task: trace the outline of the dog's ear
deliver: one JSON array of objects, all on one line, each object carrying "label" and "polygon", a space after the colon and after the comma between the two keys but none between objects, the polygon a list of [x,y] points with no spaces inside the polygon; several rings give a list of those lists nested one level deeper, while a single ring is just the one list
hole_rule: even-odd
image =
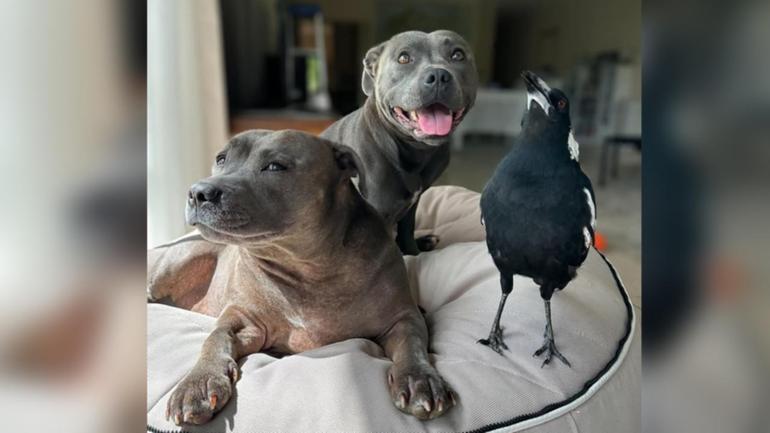
[{"label": "dog's ear", "polygon": [[351,147],[336,143],[332,145],[335,161],[337,166],[341,171],[343,180],[358,176],[358,180],[359,188],[362,188],[364,177],[363,165],[359,157]]},{"label": "dog's ear", "polygon": [[362,89],[366,96],[370,96],[374,93],[375,83],[375,79],[379,59],[385,47],[385,43],[380,44],[368,50],[363,60]]}]

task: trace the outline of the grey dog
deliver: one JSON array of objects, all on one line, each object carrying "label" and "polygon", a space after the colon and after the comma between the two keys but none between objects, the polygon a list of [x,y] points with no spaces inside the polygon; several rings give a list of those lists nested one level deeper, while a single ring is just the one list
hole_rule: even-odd
[{"label": "grey dog", "polygon": [[232,398],[240,358],[261,351],[293,354],[354,337],[370,338],[380,344],[393,363],[386,377],[390,395],[396,407],[423,420],[437,417],[455,405],[454,394],[429,361],[427,326],[411,296],[404,262],[382,218],[358,193],[350,180],[358,170],[359,160],[348,147],[296,131],[248,131],[233,138],[215,160],[213,175],[194,184],[190,189],[186,210],[187,223],[196,226],[201,234],[189,236],[148,252],[148,298],[217,317],[216,327],[204,342],[198,362],[170,395],[166,415],[176,423],[203,424]]},{"label": "grey dog", "polygon": [[[475,102],[478,77],[474,57],[469,45],[462,37],[452,31],[440,30],[429,33],[413,31],[401,33],[370,49],[365,56],[361,87],[368,97],[364,106],[331,125],[321,136],[352,147],[362,162],[365,177],[358,179],[357,186],[364,197],[384,218],[389,224],[397,226],[397,243],[404,254],[416,254],[420,251],[414,238],[415,212],[421,193],[434,183],[450,162],[449,137]],[[423,249],[435,247],[429,242]]]}]

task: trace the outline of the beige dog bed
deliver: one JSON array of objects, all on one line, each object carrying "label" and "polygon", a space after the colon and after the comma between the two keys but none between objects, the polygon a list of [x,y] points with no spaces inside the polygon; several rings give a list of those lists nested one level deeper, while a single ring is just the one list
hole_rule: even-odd
[{"label": "beige dog bed", "polygon": [[[499,276],[482,241],[460,242],[484,235],[472,208],[478,206],[478,194],[455,188],[437,188],[427,191],[418,227],[440,234],[440,250],[406,258],[412,287],[421,306],[425,309],[431,336],[430,352],[439,371],[459,394],[459,405],[438,419],[422,422],[397,410],[389,399],[385,374],[390,363],[379,346],[365,339],[348,340],[297,355],[280,358],[258,353],[240,361],[241,373],[233,400],[205,426],[180,428],[164,419],[166,401],[176,384],[194,364],[203,341],[213,327],[215,319],[163,305],[148,305],[148,431],[233,432],[474,432],[496,431],[561,432],[631,432],[638,431],[640,362],[638,333],[630,300],[612,266],[598,253],[592,250],[576,279],[553,299],[554,330],[559,348],[574,363],[571,369],[556,361],[545,368],[531,353],[541,345],[544,323],[543,308],[538,289],[529,278],[517,277],[502,320],[508,350],[503,357],[475,341],[487,335],[500,295]],[[438,215],[456,220],[454,224],[429,215]],[[429,213],[441,206],[448,211]],[[448,203],[460,203],[455,212]],[[465,223],[467,228],[452,231]]]}]

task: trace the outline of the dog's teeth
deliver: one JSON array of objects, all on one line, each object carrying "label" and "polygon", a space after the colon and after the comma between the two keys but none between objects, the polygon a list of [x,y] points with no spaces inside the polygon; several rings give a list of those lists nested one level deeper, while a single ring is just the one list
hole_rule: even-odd
[{"label": "dog's teeth", "polygon": [[411,120],[417,121],[417,115],[416,111],[410,111],[409,113]]}]

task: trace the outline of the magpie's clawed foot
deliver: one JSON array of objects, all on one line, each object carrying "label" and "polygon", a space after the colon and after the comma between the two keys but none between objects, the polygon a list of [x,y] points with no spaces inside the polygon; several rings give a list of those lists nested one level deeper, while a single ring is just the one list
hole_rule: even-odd
[{"label": "magpie's clawed foot", "polygon": [[542,363],[541,368],[550,363],[553,357],[556,357],[569,367],[571,368],[571,364],[559,351],[556,347],[553,338],[546,337],[543,346],[533,353],[533,357],[538,357],[543,354],[545,354],[545,358]]},{"label": "magpie's clawed foot", "polygon": [[489,347],[498,353],[498,354],[503,355],[502,349],[508,350],[508,347],[503,340],[502,333],[503,327],[497,327],[490,332],[488,339],[481,339],[476,342]]}]

